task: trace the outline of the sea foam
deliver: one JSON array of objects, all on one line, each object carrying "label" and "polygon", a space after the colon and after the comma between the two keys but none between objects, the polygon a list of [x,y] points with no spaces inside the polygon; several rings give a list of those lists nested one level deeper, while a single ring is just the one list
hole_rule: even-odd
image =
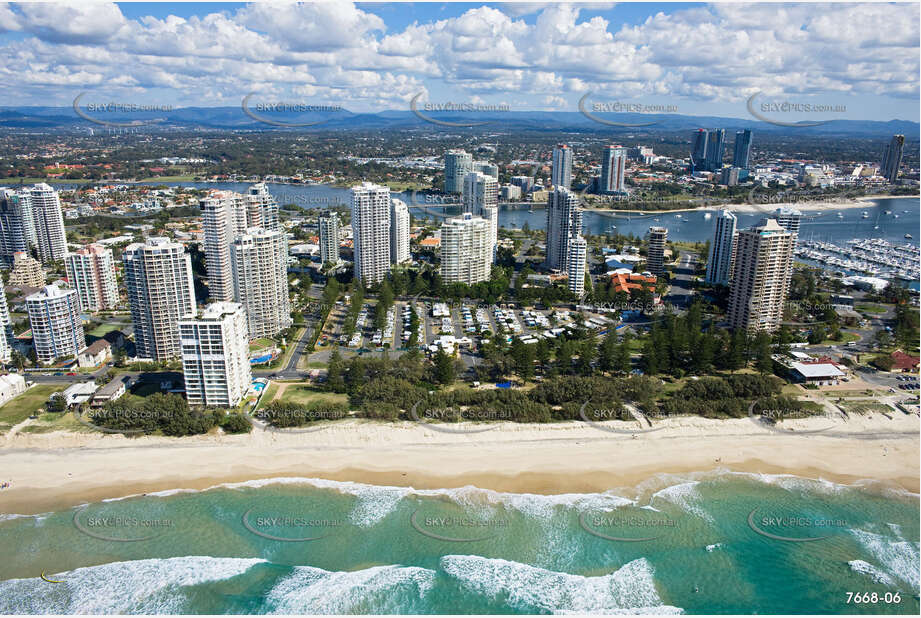
[{"label": "sea foam", "polygon": [[185,613],[184,597],[179,588],[226,579],[242,574],[255,565],[266,561],[259,559],[220,558],[203,556],[188,556],[166,559],[147,559],[134,561],[116,562],[58,573],[47,578],[63,582],[59,584],[51,584],[39,578],[0,580],[0,614],[68,614]]},{"label": "sea foam", "polygon": [[276,583],[265,599],[267,613],[290,614],[346,614],[417,613],[424,610],[420,604],[434,583],[435,573],[429,569],[391,565],[374,567],[350,572],[332,572],[317,568],[304,566],[295,567],[290,575]]},{"label": "sea foam", "polygon": [[556,613],[594,613],[615,614],[638,613],[675,614],[683,611],[679,608],[664,605],[655,588],[652,566],[643,558],[628,562],[615,572],[605,576],[589,577],[547,570],[516,562],[465,555],[447,555],[440,560],[442,570],[457,581],[459,585],[469,591],[505,604],[516,610],[531,613],[549,612]]}]

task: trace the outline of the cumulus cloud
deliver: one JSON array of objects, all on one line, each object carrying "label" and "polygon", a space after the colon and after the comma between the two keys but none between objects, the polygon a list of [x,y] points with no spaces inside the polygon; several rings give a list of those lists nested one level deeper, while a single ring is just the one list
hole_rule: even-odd
[{"label": "cumulus cloud", "polygon": [[253,92],[318,98],[357,109],[402,108],[419,92],[491,102],[510,99],[546,109],[572,104],[585,92],[621,97],[671,97],[707,102],[737,102],[759,91],[766,94],[845,95],[875,94],[894,97],[918,97],[918,4],[834,4],[817,11],[814,5],[721,4],[687,8],[676,4],[639,22],[620,26],[618,5],[521,3],[473,7],[454,17],[418,22],[393,30],[382,18],[347,2],[249,4],[233,11],[205,11],[195,17],[159,16],[126,19],[116,4],[0,4],[0,75],[12,105],[73,99],[75,87],[93,87],[112,95],[123,92],[137,97],[149,89],[169,90],[176,104],[223,104]]}]

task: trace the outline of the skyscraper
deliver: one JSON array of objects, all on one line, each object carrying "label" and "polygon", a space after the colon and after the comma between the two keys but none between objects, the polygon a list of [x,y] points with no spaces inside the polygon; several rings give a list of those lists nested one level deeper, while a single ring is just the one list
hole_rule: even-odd
[{"label": "skyscraper", "polygon": [[268,231],[280,230],[279,209],[277,202],[269,192],[265,183],[261,182],[251,185],[243,200],[246,205],[247,215],[246,225],[240,233],[251,227],[259,227]]},{"label": "skyscraper", "polygon": [[568,288],[575,296],[580,297],[584,294],[585,288],[585,281],[587,250],[587,244],[584,238],[579,234],[571,238],[568,247],[566,268],[568,277]]},{"label": "skyscraper", "polygon": [[248,390],[251,380],[246,313],[238,303],[220,302],[208,305],[198,317],[189,317],[179,322],[181,356],[187,401],[191,405],[236,408]]},{"label": "skyscraper", "polygon": [[13,340],[14,342],[14,336],[11,317],[9,311],[6,295],[2,285],[0,285],[0,361],[7,362],[11,360]]},{"label": "skyscraper", "polygon": [[467,175],[464,180],[463,199],[463,212],[478,216],[488,221],[490,226],[490,240],[492,247],[492,254],[495,255],[495,249],[498,238],[498,181],[491,176],[478,172],[474,172]]},{"label": "skyscraper", "polygon": [[792,234],[794,246],[797,240],[802,216],[802,212],[796,209],[787,206],[783,206],[777,208],[774,212],[774,217],[780,226],[788,231]]},{"label": "skyscraper", "polygon": [[564,188],[556,188],[548,194],[548,200],[546,218],[546,253],[545,264],[548,269],[565,271],[567,266],[566,262],[569,251],[569,243],[571,239],[581,233],[582,225],[582,210],[578,206],[579,200],[577,195]]},{"label": "skyscraper", "polygon": [[568,145],[560,144],[553,150],[552,157],[551,182],[554,188],[560,187],[566,189],[571,187],[572,176],[573,156],[572,150]]},{"label": "skyscraper", "polygon": [[462,217],[448,219],[441,225],[441,276],[444,284],[463,283],[470,285],[489,280],[492,261],[492,247],[489,236],[491,228],[486,220],[465,212]]},{"label": "skyscraper", "polygon": [[116,308],[119,299],[114,258],[111,250],[100,245],[93,243],[79,249],[75,252],[67,254],[65,258],[65,266],[68,279],[77,292],[81,310],[87,312],[96,312]]},{"label": "skyscraper", "polygon": [[63,290],[52,284],[33,294],[26,297],[26,306],[29,317],[35,351],[39,362],[47,364],[60,358],[71,357],[76,358],[79,352],[86,348],[85,336],[81,320],[76,290]]},{"label": "skyscraper", "polygon": [[381,282],[388,274],[390,265],[390,193],[389,188],[368,182],[351,188],[351,224],[353,232],[354,250],[354,275],[365,287]]},{"label": "skyscraper", "polygon": [[227,191],[215,191],[199,202],[202,213],[203,241],[208,278],[209,298],[213,301],[232,301],[234,297],[230,259],[230,246],[236,237],[255,227],[271,231],[280,230],[280,226],[277,203],[268,191],[264,183],[256,183],[249,188],[246,194]]},{"label": "skyscraper", "polygon": [[402,201],[398,199],[391,199],[391,215],[390,246],[391,254],[390,259],[393,264],[401,264],[410,261],[411,257],[410,248],[410,215],[406,204]]},{"label": "skyscraper", "polygon": [[735,167],[747,170],[750,164],[750,156],[752,140],[752,132],[749,128],[745,130],[736,132],[735,137],[733,157],[733,167]]},{"label": "skyscraper", "polygon": [[766,218],[753,228],[738,232],[736,255],[730,291],[728,318],[731,326],[736,329],[772,331],[779,327],[783,314],[783,308],[788,295],[794,242],[793,235],[775,220]]},{"label": "skyscraper", "polygon": [[625,175],[625,164],[627,157],[627,149],[620,146],[609,145],[604,147],[602,154],[601,183],[601,192],[607,194],[625,192],[625,187],[624,181]]},{"label": "skyscraper", "polygon": [[39,256],[44,263],[62,260],[67,252],[66,238],[62,212],[58,195],[50,186],[43,182],[33,186],[30,193],[32,210],[35,226]]},{"label": "skyscraper", "polygon": [[904,139],[904,135],[894,135],[887,146],[883,158],[881,165],[881,173],[890,183],[894,183],[898,180],[898,175],[903,153]]},{"label": "skyscraper", "polygon": [[649,227],[648,235],[647,270],[659,278],[664,273],[664,253],[667,242],[668,231],[665,227]]},{"label": "skyscraper", "polygon": [[262,337],[273,337],[292,325],[287,273],[287,237],[281,230],[269,231],[254,227],[237,236],[231,245],[231,261],[233,277],[234,301],[243,307],[247,315],[249,336],[254,339]]},{"label": "skyscraper", "polygon": [[339,249],[340,245],[339,234],[339,215],[335,212],[327,212],[318,218],[320,253],[320,260],[322,264],[339,262]]},{"label": "skyscraper", "polygon": [[7,265],[12,264],[14,252],[26,252],[37,243],[31,204],[31,194],[26,191],[15,191],[11,189],[0,189],[0,259]]},{"label": "skyscraper", "polygon": [[707,163],[708,132],[704,129],[698,129],[694,135],[693,145],[691,155],[691,172],[705,170]]},{"label": "skyscraper", "polygon": [[153,237],[142,243],[135,243],[126,247],[123,254],[125,273],[124,279],[130,306],[135,335],[136,357],[162,361],[177,357],[180,353],[178,322],[182,319],[194,315],[196,309],[190,257],[182,245],[161,237]]},{"label": "skyscraper", "polygon": [[446,152],[444,174],[445,174],[444,189],[445,193],[460,193],[463,188],[463,180],[467,174],[473,171],[473,162],[472,155],[460,149],[451,149]]},{"label": "skyscraper", "polygon": [[712,172],[718,171],[722,168],[724,152],[725,129],[715,129],[710,131],[707,142],[706,161],[706,169]]},{"label": "skyscraper", "polygon": [[245,222],[245,214],[231,192],[214,193],[200,201],[200,207],[202,214],[203,244],[208,281],[209,298],[213,301],[229,301],[233,299],[232,276],[230,261],[230,245],[238,230],[238,226]]},{"label": "skyscraper", "polygon": [[737,218],[731,211],[723,210],[716,218],[713,238],[709,252],[706,275],[706,282],[711,284],[728,285],[731,278],[733,260],[735,249]]}]

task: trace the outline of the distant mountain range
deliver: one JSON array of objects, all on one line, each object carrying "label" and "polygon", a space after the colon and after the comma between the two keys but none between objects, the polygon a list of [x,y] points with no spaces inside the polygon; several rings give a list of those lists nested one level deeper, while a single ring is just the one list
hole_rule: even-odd
[{"label": "distant mountain range", "polygon": [[[689,131],[699,128],[724,128],[728,131],[749,128],[763,133],[809,135],[839,135],[859,137],[879,137],[903,134],[911,140],[921,137],[920,123],[902,120],[877,121],[869,120],[832,120],[817,126],[792,127],[780,126],[754,119],[670,114],[612,113],[591,113],[597,118],[618,123],[647,126],[613,126],[597,122],[578,112],[552,112],[534,111],[512,112],[418,112],[441,122],[475,126],[455,126],[430,123],[409,110],[393,110],[376,113],[355,113],[348,111],[292,113],[250,111],[255,115],[277,123],[312,124],[288,127],[264,123],[248,115],[239,107],[187,107],[165,112],[111,113],[81,110],[85,114],[104,121],[144,123],[145,128],[277,131],[302,131],[412,129],[438,128],[445,131],[482,133],[498,130],[559,131],[618,133],[649,133]],[[93,129],[104,132],[110,128],[82,118],[70,107],[0,107],[0,128],[73,131]]]}]

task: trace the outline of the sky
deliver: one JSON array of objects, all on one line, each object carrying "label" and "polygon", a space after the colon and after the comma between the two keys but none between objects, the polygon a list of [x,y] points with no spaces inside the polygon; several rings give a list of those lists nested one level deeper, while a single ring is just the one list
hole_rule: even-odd
[{"label": "sky", "polygon": [[[919,3],[757,4],[723,3],[354,3],[341,1],[309,3],[111,3],[77,0],[70,3],[0,3],[0,78],[3,106],[70,105],[79,93],[87,101],[200,107],[237,105],[252,92],[252,102],[340,106],[352,111],[408,110],[415,96],[418,105],[450,103],[504,105],[513,110],[576,111],[581,98],[589,111],[626,105],[667,109],[682,114],[748,117],[748,100],[766,116],[791,121],[817,119],[919,120]],[[819,113],[803,109],[803,104],[827,106]]]}]

